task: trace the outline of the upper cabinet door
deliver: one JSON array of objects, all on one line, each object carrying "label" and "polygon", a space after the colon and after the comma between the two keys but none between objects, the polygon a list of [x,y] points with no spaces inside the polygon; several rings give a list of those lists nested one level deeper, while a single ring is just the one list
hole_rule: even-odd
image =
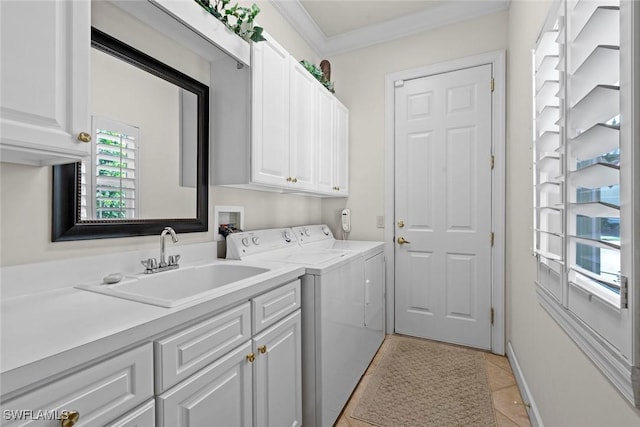
[{"label": "upper cabinet door", "polygon": [[316,146],[317,142],[315,102],[317,82],[314,76],[310,73],[291,56],[290,111],[290,172],[292,179],[291,187],[307,190],[313,190],[317,189],[316,176]]},{"label": "upper cabinet door", "polygon": [[289,101],[290,66],[289,59],[289,53],[271,38],[267,35],[267,40],[259,43],[252,43],[252,65],[253,69],[252,78],[252,125],[252,182],[280,186],[285,186],[291,179],[289,172],[290,157],[289,152]]},{"label": "upper cabinet door", "polygon": [[0,57],[2,62],[0,109],[1,137],[0,142],[2,161],[33,165],[37,166],[75,162],[89,155],[92,147],[78,138],[81,132],[91,135],[89,113],[90,1],[0,1],[1,31]]},{"label": "upper cabinet door", "polygon": [[349,110],[343,105],[336,100],[336,113],[335,117],[336,123],[336,146],[335,169],[335,183],[336,191],[339,195],[348,196],[349,176]]},{"label": "upper cabinet door", "polygon": [[318,191],[331,194],[335,192],[334,177],[335,135],[335,99],[333,95],[321,85],[317,85],[316,90],[317,138],[318,136],[317,149],[317,161]]}]

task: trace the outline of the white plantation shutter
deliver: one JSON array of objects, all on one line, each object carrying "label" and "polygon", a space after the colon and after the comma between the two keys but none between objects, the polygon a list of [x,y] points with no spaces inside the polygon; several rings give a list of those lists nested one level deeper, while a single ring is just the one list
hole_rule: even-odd
[{"label": "white plantation shutter", "polygon": [[640,407],[640,378],[633,370],[640,372],[640,343],[635,341],[632,324],[640,322],[640,313],[627,294],[640,291],[628,288],[639,262],[633,239],[634,211],[634,176],[638,176],[638,146],[634,138],[640,126],[632,118],[638,106],[637,83],[640,78],[634,74],[634,43],[640,43],[640,2],[625,0],[559,0],[552,9],[534,50],[533,60],[534,114],[534,251],[537,258],[536,290],[540,303],[625,397]]},{"label": "white plantation shutter", "polygon": [[620,295],[620,139],[619,131],[620,107],[620,0],[582,0],[569,2],[567,6],[567,67],[568,71],[567,82],[567,196],[569,205],[567,214],[568,254],[568,279],[571,286],[579,286],[617,307],[624,307],[626,302]]},{"label": "white plantation shutter", "polygon": [[563,75],[564,53],[560,43],[564,33],[563,16],[558,16],[551,25],[549,31],[544,32],[539,39],[534,56],[535,125],[534,146],[534,232],[535,252],[539,260],[537,279],[538,283],[550,292],[558,301],[562,302],[562,277],[565,259],[564,252],[564,224],[563,139],[563,131],[561,110],[563,106],[564,79]]},{"label": "white plantation shutter", "polygon": [[[82,213],[93,219],[132,219],[137,217],[138,207],[137,195],[138,187],[139,160],[138,156],[139,128],[116,121],[94,116],[93,121],[93,152],[91,170],[83,173],[82,193],[87,195],[82,197],[83,201]],[[87,168],[83,163],[83,171]]]}]

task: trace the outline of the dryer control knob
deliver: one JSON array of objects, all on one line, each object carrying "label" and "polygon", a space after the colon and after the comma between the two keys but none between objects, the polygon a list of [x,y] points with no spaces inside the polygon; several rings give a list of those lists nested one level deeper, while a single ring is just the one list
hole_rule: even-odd
[{"label": "dryer control knob", "polygon": [[252,236],[252,241],[255,245],[259,245],[260,244],[260,240],[258,236],[254,236],[253,238]]},{"label": "dryer control knob", "polygon": [[248,237],[244,237],[243,239],[242,237],[242,244],[246,247],[248,247],[250,243],[250,241]]},{"label": "dryer control knob", "polygon": [[325,227],[322,227],[322,231],[327,237],[330,233],[330,229],[326,226],[323,226]]},{"label": "dryer control knob", "polygon": [[291,242],[292,239],[291,234],[290,232],[285,230],[282,235],[283,235],[284,240],[287,242]]},{"label": "dryer control knob", "polygon": [[306,236],[310,236],[311,234],[310,230],[308,228],[304,228],[304,233]]}]

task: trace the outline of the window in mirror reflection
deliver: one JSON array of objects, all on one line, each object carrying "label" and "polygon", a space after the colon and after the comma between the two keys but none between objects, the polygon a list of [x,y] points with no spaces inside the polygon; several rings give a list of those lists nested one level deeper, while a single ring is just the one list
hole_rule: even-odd
[{"label": "window in mirror reflection", "polygon": [[81,211],[82,219],[92,218],[101,219],[130,219],[138,217],[138,206],[137,193],[139,188],[137,171],[138,167],[140,131],[138,127],[100,117],[94,116],[92,120],[93,139],[91,170],[87,170],[87,164],[83,161],[81,182],[82,206]]}]

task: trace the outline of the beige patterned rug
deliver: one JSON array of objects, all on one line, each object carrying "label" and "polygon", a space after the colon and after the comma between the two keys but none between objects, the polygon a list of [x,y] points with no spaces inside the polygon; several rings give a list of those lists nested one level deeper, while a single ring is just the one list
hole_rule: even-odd
[{"label": "beige patterned rug", "polygon": [[496,426],[496,420],[485,368],[485,360],[482,352],[461,347],[408,337],[395,338],[378,364],[351,416],[378,426],[391,427],[410,426],[414,427],[431,426],[453,427],[458,426]]}]

